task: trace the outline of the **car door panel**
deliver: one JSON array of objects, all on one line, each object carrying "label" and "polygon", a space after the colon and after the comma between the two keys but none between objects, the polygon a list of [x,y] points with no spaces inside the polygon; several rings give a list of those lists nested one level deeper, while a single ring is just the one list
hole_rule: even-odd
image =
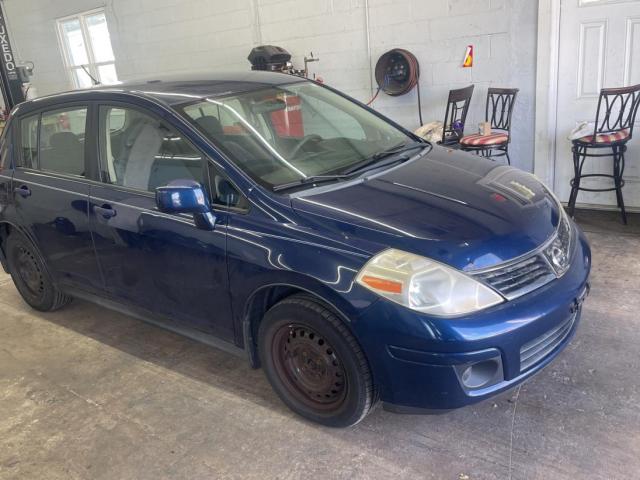
[{"label": "car door panel", "polygon": [[[126,302],[192,325],[201,330],[215,333],[224,338],[232,339],[233,333],[228,291],[226,260],[226,228],[220,222],[214,231],[199,230],[189,216],[163,214],[156,209],[154,198],[144,194],[130,192],[107,186],[92,186],[90,196],[90,217],[96,250],[109,293]],[[95,207],[113,211],[114,215],[106,217]]]},{"label": "car door panel", "polygon": [[[213,231],[198,230],[191,215],[171,215],[160,212],[156,206],[154,189],[173,180],[193,178],[195,173],[202,177],[205,171],[203,156],[193,151],[190,143],[184,146],[185,140],[150,113],[137,110],[129,117],[129,110],[125,105],[116,107],[101,106],[100,122],[105,128],[101,138],[109,132],[123,147],[102,152],[101,170],[106,179],[105,183],[93,185],[91,189],[89,214],[94,243],[108,293],[119,300],[226,339],[233,339],[233,325],[228,288],[226,257],[226,226],[222,215]],[[117,111],[119,118],[125,116],[124,124],[116,131],[111,126],[111,112]],[[163,139],[158,137],[158,131],[162,132]]]},{"label": "car door panel", "polygon": [[21,225],[26,225],[36,243],[38,248],[56,281],[70,284],[102,289],[102,282],[98,269],[89,229],[88,212],[88,202],[89,186],[83,182],[54,177],[18,168],[14,174],[12,185],[15,210]]},{"label": "car door panel", "polygon": [[[89,181],[84,175],[85,165],[92,161],[91,148],[84,143],[88,105],[72,105],[67,107],[17,120],[30,127],[37,126],[19,140],[20,144],[18,163],[15,168],[10,192],[17,223],[24,226],[31,236],[44,259],[51,274],[57,283],[94,291],[102,290],[103,286],[89,229],[88,207]],[[64,170],[73,166],[73,173],[65,175]],[[43,162],[48,170],[41,170]],[[29,140],[30,145],[25,145],[25,139]],[[26,152],[31,158],[25,159]]]}]

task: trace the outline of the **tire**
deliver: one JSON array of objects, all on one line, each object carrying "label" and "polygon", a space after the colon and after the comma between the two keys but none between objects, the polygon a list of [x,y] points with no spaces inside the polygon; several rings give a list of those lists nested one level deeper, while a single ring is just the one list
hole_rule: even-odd
[{"label": "tire", "polygon": [[60,292],[54,284],[41,257],[31,242],[20,234],[12,233],[8,238],[6,244],[6,255],[10,273],[15,285],[25,302],[37,311],[48,312],[58,310],[70,302],[71,298]]},{"label": "tire", "polygon": [[261,322],[258,334],[258,348],[261,362],[270,383],[285,404],[296,413],[314,422],[331,427],[346,427],[354,425],[364,419],[374,406],[376,397],[371,373],[366,359],[356,340],[334,312],[307,295],[294,295],[281,301],[270,309]]}]

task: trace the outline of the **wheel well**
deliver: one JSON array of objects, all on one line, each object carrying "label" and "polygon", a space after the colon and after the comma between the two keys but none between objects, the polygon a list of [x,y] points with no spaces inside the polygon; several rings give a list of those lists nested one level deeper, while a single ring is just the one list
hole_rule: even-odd
[{"label": "wheel well", "polygon": [[0,223],[0,243],[4,243],[4,242],[11,232],[12,226],[8,223]]},{"label": "wheel well", "polygon": [[6,245],[6,240],[11,232],[12,228],[10,224],[6,223],[0,223],[0,245],[1,255],[3,262],[3,267],[7,270],[8,268],[6,264],[6,250],[5,243]]},{"label": "wheel well", "polygon": [[260,363],[257,348],[257,339],[260,323],[268,310],[276,304],[285,298],[297,294],[302,294],[307,295],[315,301],[319,302],[335,312],[341,319],[344,316],[339,312],[330,304],[317,295],[309,292],[303,289],[292,286],[280,285],[275,285],[260,289],[251,297],[246,307],[243,322],[243,327],[244,345],[249,357],[250,363],[253,368],[260,368]]}]

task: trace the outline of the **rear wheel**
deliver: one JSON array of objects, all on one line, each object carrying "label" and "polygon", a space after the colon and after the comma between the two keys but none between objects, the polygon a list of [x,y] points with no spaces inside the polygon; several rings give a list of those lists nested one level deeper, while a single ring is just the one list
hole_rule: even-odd
[{"label": "rear wheel", "polygon": [[375,397],[371,374],[366,359],[355,339],[341,321],[332,311],[308,296],[295,295],[283,300],[268,311],[260,326],[258,341],[262,365],[274,389],[285,403],[294,411],[304,417],[327,426],[344,427],[356,424],[366,416],[374,405]]},{"label": "rear wheel", "polygon": [[6,253],[10,273],[16,287],[23,298],[32,308],[41,311],[53,311],[63,307],[70,302],[71,298],[63,294],[56,288],[51,279],[40,256],[33,245],[20,234],[13,233],[7,238]]}]

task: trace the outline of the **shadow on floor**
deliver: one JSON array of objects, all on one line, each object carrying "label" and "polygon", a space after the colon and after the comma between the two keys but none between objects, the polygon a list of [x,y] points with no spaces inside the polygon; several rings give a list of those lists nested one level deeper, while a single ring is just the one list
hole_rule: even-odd
[{"label": "shadow on floor", "polygon": [[144,361],[189,377],[199,382],[221,388],[231,394],[243,397],[250,397],[253,402],[269,408],[286,410],[269,385],[261,370],[254,370],[249,366],[247,358],[234,355],[183,336],[142,320],[100,307],[85,301],[76,299],[61,311],[48,314],[34,312],[34,316],[70,330]]},{"label": "shadow on floor", "polygon": [[627,213],[628,225],[623,225],[620,213],[616,211],[605,211],[597,210],[577,209],[574,218],[584,231],[590,232],[630,234],[640,235],[640,213]]}]

